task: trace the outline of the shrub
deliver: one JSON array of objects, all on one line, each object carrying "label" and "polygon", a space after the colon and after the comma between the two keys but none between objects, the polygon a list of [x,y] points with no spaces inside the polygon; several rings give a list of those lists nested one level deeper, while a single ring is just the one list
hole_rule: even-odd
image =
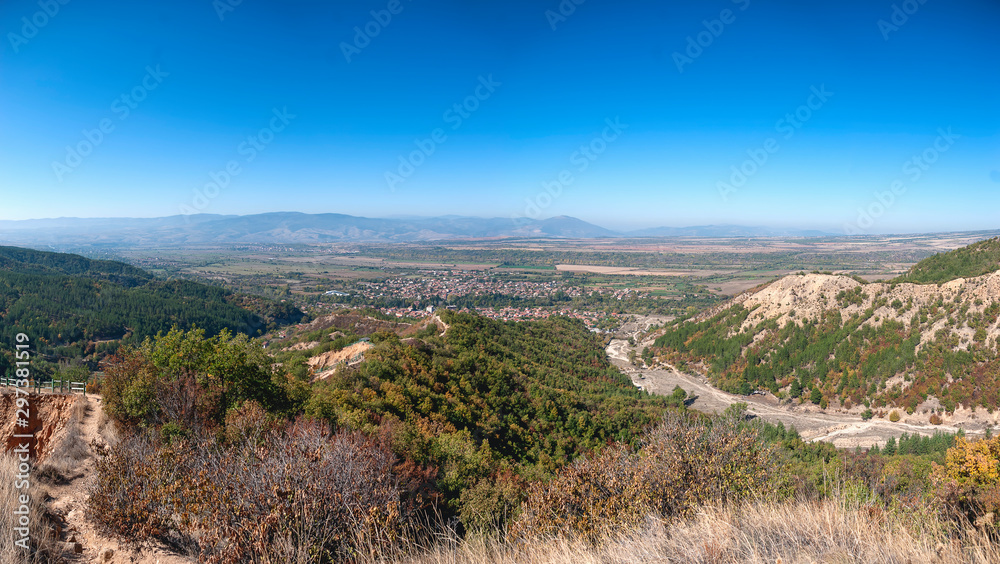
[{"label": "shrub", "polygon": [[679,386],[675,386],[670,397],[673,402],[678,405],[682,404],[687,399],[687,395],[686,391]]},{"label": "shrub", "polygon": [[147,433],[133,433],[111,448],[97,463],[97,478],[88,502],[90,517],[109,530],[136,544],[154,538],[191,549],[205,562],[215,563],[295,561],[330,562],[343,559],[358,549],[358,542],[374,543],[389,542],[398,537],[403,521],[398,482],[391,470],[396,459],[386,447],[357,433],[341,432],[331,437],[328,426],[302,419],[279,431],[269,431],[261,442],[220,443],[213,435],[177,440],[167,446],[158,445]]},{"label": "shrub", "polygon": [[482,479],[473,486],[462,491],[460,498],[460,518],[463,525],[467,530],[479,533],[488,533],[505,529],[507,525],[518,516],[521,502],[523,501],[524,483],[517,475],[510,472],[504,472]]},{"label": "shrub", "polygon": [[935,425],[939,425],[943,423],[943,419],[937,414],[935,413],[930,416],[929,421],[931,424]]},{"label": "shrub", "polygon": [[742,410],[736,409],[719,418],[708,420],[672,414],[646,435],[643,447],[635,453],[622,446],[609,447],[597,456],[579,460],[565,468],[549,483],[534,483],[529,489],[521,517],[515,525],[514,532],[568,531],[594,538],[604,532],[638,525],[647,515],[654,514],[669,518],[688,517],[700,504],[772,497],[782,489],[782,465],[773,446],[763,438],[760,424],[744,422]]},{"label": "shrub", "polygon": [[165,459],[158,457],[158,451],[152,441],[142,434],[135,433],[125,437],[96,462],[97,477],[94,488],[88,499],[88,511],[91,518],[105,528],[135,543],[140,543],[163,533],[168,527],[170,511],[169,497],[173,493],[169,490],[175,482]]},{"label": "shrub", "polygon": [[992,512],[1000,512],[1000,437],[971,441],[963,437],[956,437],[954,445],[946,451],[945,467],[935,466],[933,477],[937,487],[937,493],[953,513],[972,520]]},{"label": "shrub", "polygon": [[187,431],[176,422],[170,421],[160,427],[160,435],[161,439],[164,443],[169,444],[175,440],[183,437],[187,435]]},{"label": "shrub", "polygon": [[986,341],[987,336],[987,332],[983,327],[979,327],[975,332],[974,336],[974,340],[981,343]]},{"label": "shrub", "polygon": [[228,443],[235,445],[250,442],[254,444],[261,444],[265,438],[278,429],[279,425],[267,413],[260,404],[254,401],[248,401],[236,409],[230,410],[225,416],[225,437]]},{"label": "shrub", "polygon": [[522,508],[520,519],[512,526],[515,534],[564,531],[579,533],[595,538],[618,527],[635,525],[648,513],[652,511],[649,488],[643,483],[639,457],[621,445],[605,448],[598,456],[583,458],[569,465],[550,483],[536,482],[529,487],[526,501]]},{"label": "shrub", "polygon": [[221,424],[226,411],[250,400],[256,401],[270,411],[284,411],[290,408],[287,385],[272,368],[272,362],[260,345],[242,334],[234,337],[225,331],[214,337],[206,338],[201,330],[182,331],[174,330],[167,334],[148,339],[138,348],[126,348],[104,362],[103,402],[108,415],[123,423],[157,426],[173,420],[186,429]]},{"label": "shrub", "polygon": [[899,421],[901,417],[898,411],[894,410],[890,412],[889,416],[889,420],[894,423]]}]

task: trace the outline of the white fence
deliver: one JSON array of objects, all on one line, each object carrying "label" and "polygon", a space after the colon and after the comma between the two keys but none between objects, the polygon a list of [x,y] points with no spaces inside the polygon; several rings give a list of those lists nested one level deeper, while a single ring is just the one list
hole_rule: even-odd
[{"label": "white fence", "polygon": [[[67,380],[50,380],[45,382],[41,382],[33,379],[29,379],[28,386],[19,386],[37,392],[47,391],[51,393],[81,393],[86,396],[86,388],[87,382],[75,382]],[[0,386],[7,387],[19,387],[17,384],[24,381],[19,379],[0,376]]]}]

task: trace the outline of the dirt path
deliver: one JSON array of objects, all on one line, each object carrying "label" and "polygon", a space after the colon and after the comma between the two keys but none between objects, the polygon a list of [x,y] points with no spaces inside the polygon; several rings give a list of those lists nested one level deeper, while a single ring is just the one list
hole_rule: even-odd
[{"label": "dirt path", "polygon": [[99,430],[102,411],[99,397],[90,395],[79,400],[88,402],[88,408],[80,426],[81,436],[88,449],[87,456],[66,474],[67,483],[47,486],[50,498],[48,505],[51,510],[64,518],[65,524],[63,539],[67,544],[65,557],[68,562],[125,564],[190,564],[197,560],[176,555],[161,547],[154,547],[138,551],[122,546],[118,540],[103,534],[86,518],[86,502],[88,488],[95,476],[96,456],[93,445],[102,445],[106,442]]},{"label": "dirt path", "polygon": [[[829,409],[824,411],[812,404],[793,405],[783,404],[772,394],[745,396],[726,393],[714,387],[703,377],[682,372],[670,365],[654,368],[641,368],[631,365],[628,360],[628,352],[633,349],[638,355],[644,347],[653,345],[651,339],[631,347],[625,339],[612,339],[606,350],[611,362],[629,376],[635,385],[655,394],[669,395],[677,385],[696,397],[691,407],[707,413],[720,412],[730,405],[740,402],[748,404],[748,412],[774,424],[779,423],[796,428],[805,440],[826,440],[841,448],[869,447],[876,444],[882,444],[891,437],[897,437],[904,433],[926,435],[931,435],[935,432],[956,432],[961,428],[969,434],[982,434],[981,426],[961,424],[955,425],[932,425],[917,421],[904,420],[896,423],[883,419],[862,420],[858,408],[854,412]],[[640,321],[627,326],[624,336],[639,336],[648,324]]]}]

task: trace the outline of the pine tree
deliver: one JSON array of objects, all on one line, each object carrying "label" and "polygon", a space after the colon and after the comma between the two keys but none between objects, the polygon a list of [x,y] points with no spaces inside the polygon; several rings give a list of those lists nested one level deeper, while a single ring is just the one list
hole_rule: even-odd
[{"label": "pine tree", "polygon": [[882,454],[886,456],[891,456],[895,454],[897,449],[896,440],[893,436],[887,441],[885,445],[882,449]]}]

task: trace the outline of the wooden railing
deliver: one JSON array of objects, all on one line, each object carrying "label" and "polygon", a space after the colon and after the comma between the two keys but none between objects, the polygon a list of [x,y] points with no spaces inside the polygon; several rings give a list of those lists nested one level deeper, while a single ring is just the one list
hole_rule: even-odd
[{"label": "wooden railing", "polygon": [[[45,391],[52,393],[62,393],[66,394],[79,393],[86,395],[86,388],[87,382],[76,382],[68,380],[56,380],[40,381],[33,379],[29,379],[27,387],[22,387],[37,393]],[[5,387],[17,387],[16,384],[23,381],[19,379],[0,376],[0,386]]]}]

